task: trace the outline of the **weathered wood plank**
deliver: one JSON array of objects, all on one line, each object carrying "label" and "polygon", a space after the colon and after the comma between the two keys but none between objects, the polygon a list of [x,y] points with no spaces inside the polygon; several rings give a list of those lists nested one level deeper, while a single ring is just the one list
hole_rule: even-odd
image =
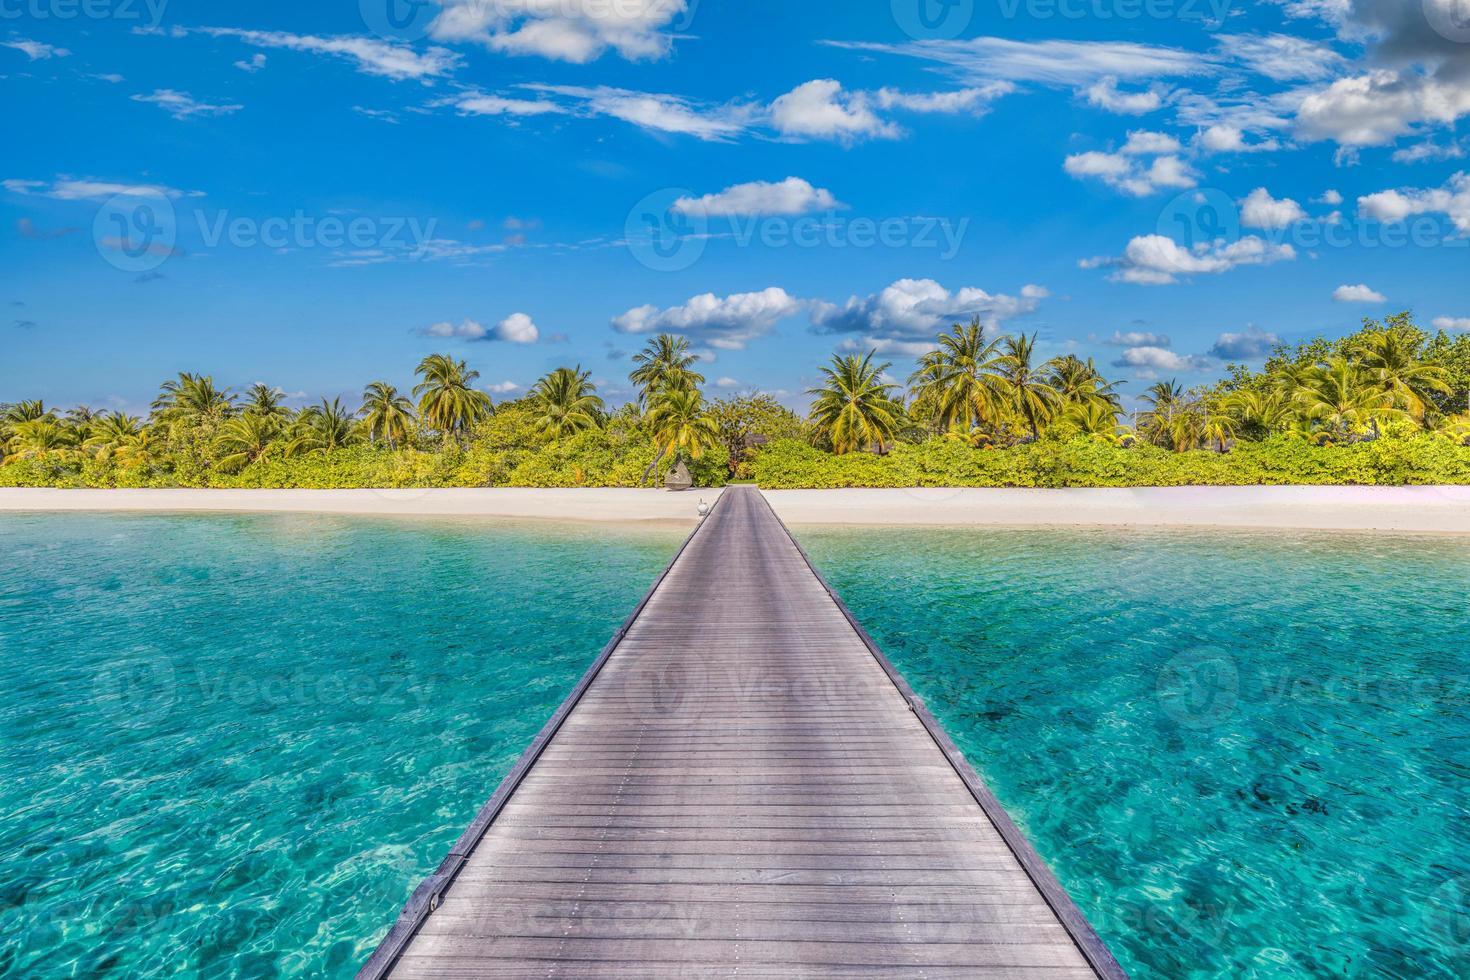
[{"label": "weathered wood plank", "polygon": [[631,976],[946,976],[1039,978],[1122,977],[1120,969],[948,740],[824,582],[756,490],[732,487],[676,557],[417,898],[360,977]]}]

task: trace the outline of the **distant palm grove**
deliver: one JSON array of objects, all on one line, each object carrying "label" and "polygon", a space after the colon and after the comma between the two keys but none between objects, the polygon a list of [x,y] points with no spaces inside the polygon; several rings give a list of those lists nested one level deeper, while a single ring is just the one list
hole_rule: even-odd
[{"label": "distant palm grove", "polygon": [[368,383],[357,406],[329,399],[299,410],[287,407],[280,390],[261,383],[239,392],[217,386],[210,375],[185,373],[163,384],[146,417],[74,407],[62,411],[30,399],[0,404],[0,486],[123,487],[653,486],[681,462],[699,486],[751,478],[768,487],[907,486],[1118,486],[1285,483],[1470,483],[1470,336],[1425,333],[1407,313],[1365,324],[1350,336],[1276,348],[1259,372],[1233,363],[1215,384],[1186,390],[1171,380],[1152,384],[1125,412],[1123,393],[1089,361],[1069,355],[1039,361],[1033,336],[992,336],[977,321],[942,332],[903,386],[872,353],[833,355],[804,418],[762,393],[707,400],[696,357],[685,338],[660,334],[633,358],[634,402],[609,410],[581,367],[560,367],[538,380],[524,397],[493,403],[466,362],[438,353],[420,361],[410,393],[381,380]]}]

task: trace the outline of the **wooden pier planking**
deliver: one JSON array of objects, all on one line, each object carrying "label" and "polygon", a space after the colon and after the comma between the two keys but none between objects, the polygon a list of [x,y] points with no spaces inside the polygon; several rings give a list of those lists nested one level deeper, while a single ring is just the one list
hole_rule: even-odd
[{"label": "wooden pier planking", "polygon": [[1026,978],[1119,978],[1125,975],[1086,920],[937,724],[815,569],[757,490],[731,486],[690,538],[430,879],[420,886],[358,980],[478,977],[900,976]]}]

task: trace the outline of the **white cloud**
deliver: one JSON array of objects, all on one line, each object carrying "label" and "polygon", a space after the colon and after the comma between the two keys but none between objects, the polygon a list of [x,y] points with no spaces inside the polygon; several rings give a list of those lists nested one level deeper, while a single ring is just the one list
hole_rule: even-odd
[{"label": "white cloud", "polygon": [[143,198],[152,197],[162,197],[176,199],[187,196],[203,196],[198,192],[186,192],[162,185],[134,183],[130,184],[66,177],[59,177],[49,185],[45,181],[8,179],[0,182],[5,189],[20,194],[35,194],[59,200],[78,201],[83,200],[102,201],[115,196]]},{"label": "white cloud", "polygon": [[866,93],[844,91],[840,83],[832,79],[818,79],[804,83],[774,100],[770,108],[771,122],[778,132],[792,138],[829,139],[848,142],[863,138],[896,138],[902,132],[894,123],[883,120],[873,112]]},{"label": "white cloud", "polygon": [[[435,323],[418,331],[423,336],[444,339],[461,339],[475,341],[503,341],[518,344],[533,344],[539,339],[539,331],[529,316],[523,313],[513,313],[490,329],[475,320],[467,318],[457,324],[447,321]],[[496,386],[489,390],[503,390]]]},{"label": "white cloud", "polygon": [[529,83],[523,87],[531,90],[576,100],[581,110],[589,114],[610,116],[650,130],[689,135],[708,141],[726,141],[746,131],[757,112],[752,106],[738,104],[706,106],[672,95],[640,92],[603,86],[585,87]]},{"label": "white cloud", "polygon": [[1297,131],[1305,138],[1332,140],[1347,149],[1388,144],[1416,129],[1422,123],[1449,125],[1470,111],[1470,86],[1416,73],[1379,69],[1362,75],[1338,79],[1326,88],[1307,94],[1301,101],[1296,120]]},{"label": "white cloud", "polygon": [[1220,334],[1210,352],[1211,356],[1223,360],[1252,360],[1263,356],[1282,341],[1278,335],[1262,330],[1255,326],[1249,326],[1244,332],[1236,333],[1226,332]]},{"label": "white cloud", "polygon": [[1343,56],[1325,44],[1299,37],[1281,34],[1226,35],[1218,39],[1219,46],[1225,54],[1251,71],[1277,81],[1317,81],[1332,77],[1345,63]]},{"label": "white cloud", "polygon": [[981,85],[957,90],[929,93],[907,93],[891,88],[881,88],[875,95],[875,100],[881,109],[898,109],[922,113],[953,113],[968,112],[974,115],[980,115],[987,111],[991,102],[998,98],[1017,91],[1013,83],[1002,81],[991,81]]},{"label": "white cloud", "polygon": [[1171,339],[1166,335],[1140,331],[1116,331],[1102,342],[1114,346],[1137,347],[1171,347]]},{"label": "white cloud", "polygon": [[1333,301],[1343,303],[1365,303],[1374,304],[1386,302],[1387,297],[1362,283],[1354,285],[1341,285],[1334,290],[1332,294]]},{"label": "white cloud", "polygon": [[909,354],[914,350],[904,344],[930,345],[935,334],[955,323],[978,317],[987,328],[996,328],[1004,320],[1034,311],[1048,291],[1038,286],[1024,286],[1019,297],[990,293],[978,287],[963,287],[951,292],[933,279],[900,279],[877,293],[864,297],[852,296],[841,306],[829,303],[813,303],[811,318],[814,328],[823,333],[861,334],[864,346],[878,346],[882,352]]},{"label": "white cloud", "polygon": [[861,42],[826,41],[829,46],[904,55],[943,64],[962,78],[1022,81],[1077,87],[1105,78],[1151,80],[1213,73],[1219,69],[1214,59],[1197,51],[1128,42],[1051,40],[1019,41],[995,37],[954,40],[924,40],[895,45]]},{"label": "white cloud", "polygon": [[1462,171],[1451,176],[1442,188],[1422,189],[1408,188],[1378,192],[1358,198],[1358,211],[1363,216],[1386,222],[1400,221],[1412,215],[1442,213],[1447,216],[1461,235],[1470,235],[1470,173]]},{"label": "white cloud", "polygon": [[726,376],[718,378],[714,383],[717,387],[725,389],[737,388],[741,384],[737,379]]},{"label": "white cloud", "polygon": [[1219,274],[1241,266],[1267,264],[1296,258],[1294,249],[1288,244],[1271,244],[1256,236],[1247,236],[1231,243],[1220,242],[1204,243],[1188,248],[1163,235],[1151,234],[1135,237],[1129,242],[1122,256],[1085,259],[1079,265],[1083,268],[1113,267],[1116,271],[1109,277],[1116,281],[1145,285],[1162,285],[1176,282],[1178,277],[1199,274]]},{"label": "white cloud", "polygon": [[1441,316],[1433,319],[1432,324],[1436,329],[1449,332],[1470,331],[1470,317],[1455,317]]},{"label": "white cloud", "polygon": [[665,29],[678,26],[687,10],[685,0],[621,0],[613,4],[602,0],[497,0],[493,4],[480,0],[444,0],[443,9],[431,26],[431,36],[440,41],[475,41],[502,53],[538,56],[575,63],[592,62],[610,48],[629,60],[661,58],[669,52],[672,36]]},{"label": "white cloud", "polygon": [[1321,203],[1330,206],[1335,207],[1342,204],[1344,199],[1340,192],[1334,189],[1328,189],[1322,194],[1320,198],[1316,199],[1316,203]]},{"label": "white cloud", "polygon": [[468,92],[432,105],[452,105],[463,115],[490,115],[531,116],[547,114],[560,114],[568,111],[563,105],[543,99],[532,100],[509,98],[472,92]]},{"label": "white cloud", "polygon": [[486,390],[495,394],[508,394],[520,390],[521,386],[513,381],[506,380],[501,382],[492,384],[486,386]]},{"label": "white cloud", "polygon": [[1198,139],[1199,146],[1207,152],[1220,153],[1237,153],[1270,152],[1280,149],[1282,144],[1272,138],[1266,138],[1252,143],[1245,140],[1244,133],[1240,128],[1224,124],[1216,124],[1210,126],[1201,133]]},{"label": "white cloud", "polygon": [[194,116],[227,115],[240,111],[244,107],[239,104],[213,104],[201,102],[186,93],[170,89],[159,89],[147,95],[136,94],[131,97],[133,101],[156,105],[168,112],[175,119],[186,120]]},{"label": "white cloud", "polygon": [[1146,345],[1128,348],[1112,363],[1114,367],[1142,369],[1146,372],[1161,371],[1188,371],[1199,370],[1209,365],[1205,359],[1189,355],[1184,355],[1159,347]]},{"label": "white cloud", "polygon": [[26,55],[30,61],[44,60],[56,57],[66,57],[72,53],[67,49],[32,40],[21,38],[8,41],[0,42],[0,46],[20,51]]},{"label": "white cloud", "polygon": [[1396,150],[1392,153],[1392,161],[1402,163],[1413,163],[1425,161],[1438,161],[1464,158],[1465,149],[1457,141],[1441,144],[1426,140],[1426,141]]},{"label": "white cloud", "polygon": [[755,181],[731,186],[717,193],[704,195],[698,198],[683,197],[674,202],[673,210],[683,213],[711,216],[748,216],[797,215],[846,207],[828,190],[814,187],[807,181],[795,176],[778,182]]},{"label": "white cloud", "polygon": [[1306,219],[1307,215],[1297,202],[1289,198],[1274,199],[1264,186],[1254,190],[1245,198],[1239,202],[1241,223],[1246,227],[1262,229],[1281,229]]},{"label": "white cloud", "polygon": [[[1162,188],[1182,189],[1197,186],[1197,175],[1177,154],[1182,148],[1177,139],[1167,134],[1141,130],[1130,132],[1126,143],[1117,153],[1090,151],[1068,156],[1064,161],[1064,170],[1073,177],[1098,179],[1117,190],[1133,196],[1147,196]],[[1154,157],[1150,162],[1142,159],[1150,154]]]},{"label": "white cloud", "polygon": [[1123,92],[1118,89],[1118,79],[1114,76],[1105,76],[1087,88],[1085,94],[1088,102],[1107,111],[1124,115],[1140,115],[1155,111],[1163,105],[1163,96],[1158,90],[1153,89],[1137,92]]},{"label": "white cloud", "polygon": [[418,80],[426,84],[453,71],[461,63],[460,55],[441,47],[428,47],[421,52],[409,46],[366,37],[346,36],[325,37],[273,31],[248,30],[228,28],[197,28],[192,30],[209,36],[235,38],[250,46],[283,49],[306,53],[331,55],[351,60],[361,72],[394,80]]},{"label": "white cloud", "polygon": [[267,58],[265,54],[257,52],[249,61],[238,60],[233,63],[233,66],[248,73],[255,73],[261,70],[266,66]]},{"label": "white cloud", "polygon": [[682,305],[661,309],[650,304],[631,309],[613,319],[611,326],[620,333],[639,334],[666,332],[680,334],[719,350],[741,350],[751,341],[768,333],[776,323],[798,311],[803,304],[780,287],[769,287],[763,290],[720,297],[710,293],[694,296]]}]

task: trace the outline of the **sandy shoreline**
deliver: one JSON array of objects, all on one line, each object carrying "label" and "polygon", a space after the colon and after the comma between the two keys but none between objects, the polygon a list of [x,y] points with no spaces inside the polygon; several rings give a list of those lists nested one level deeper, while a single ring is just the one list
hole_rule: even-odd
[{"label": "sandy shoreline", "polygon": [[[1186,487],[1178,488],[1036,490],[1002,489],[875,489],[765,491],[781,519],[793,525],[1196,526],[1470,533],[1470,487]],[[306,512],[373,515],[463,516],[570,521],[694,521],[700,499],[714,503],[719,489],[673,493],[652,489],[186,490],[69,490],[0,488],[0,511]]]}]

